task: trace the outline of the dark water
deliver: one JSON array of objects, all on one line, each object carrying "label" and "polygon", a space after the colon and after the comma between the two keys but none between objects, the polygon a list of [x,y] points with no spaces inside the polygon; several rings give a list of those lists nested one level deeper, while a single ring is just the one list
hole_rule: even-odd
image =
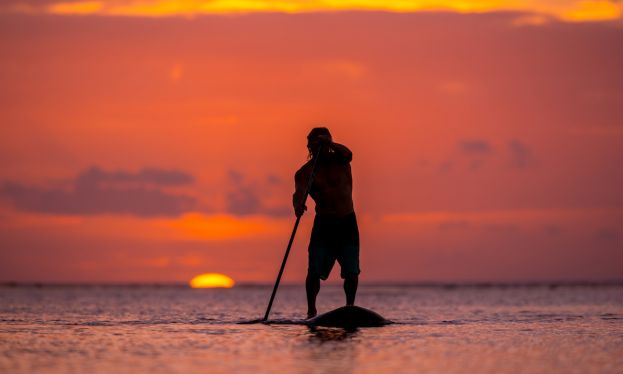
[{"label": "dark water", "polygon": [[[311,329],[300,324],[242,325],[237,322],[263,317],[271,287],[239,287],[232,289],[195,290],[177,287],[0,287],[0,373],[64,372],[125,373],[148,372],[272,373],[281,372],[304,373],[427,373],[477,372],[504,373],[623,373],[623,286],[605,286],[457,287],[361,286],[357,304],[374,310],[397,323],[383,328],[363,328],[353,332],[328,328]],[[299,320],[304,317],[305,301],[303,287],[285,286],[280,289],[270,318],[277,320]],[[338,286],[324,286],[319,297],[320,313],[343,305],[343,293]]]}]

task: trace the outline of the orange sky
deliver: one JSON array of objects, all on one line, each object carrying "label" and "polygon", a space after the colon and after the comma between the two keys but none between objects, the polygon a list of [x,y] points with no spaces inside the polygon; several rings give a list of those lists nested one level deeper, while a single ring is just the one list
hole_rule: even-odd
[{"label": "orange sky", "polygon": [[[222,10],[203,7],[203,2],[121,1],[77,3],[12,1],[0,8],[0,281],[111,282],[185,282],[200,272],[221,272],[240,282],[273,282],[294,221],[290,209],[294,171],[306,160],[305,135],[314,124],[327,124],[336,139],[353,149],[354,198],[362,237],[362,281],[597,280],[623,277],[623,174],[620,167],[623,157],[623,29],[620,18],[621,2],[593,1],[511,2],[394,2],[387,6],[380,2],[273,2],[276,8],[260,9],[257,0],[241,10],[237,2],[212,2]],[[305,275],[306,247],[313,215],[304,216],[284,281],[300,281]],[[154,17],[153,9],[168,9]]]}]

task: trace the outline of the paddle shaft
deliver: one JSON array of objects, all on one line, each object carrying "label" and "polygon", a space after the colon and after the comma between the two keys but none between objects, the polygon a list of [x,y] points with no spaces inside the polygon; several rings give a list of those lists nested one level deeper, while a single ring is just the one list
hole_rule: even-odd
[{"label": "paddle shaft", "polygon": [[[276,280],[270,299],[266,312],[264,316],[263,321],[267,321],[278,288],[280,283],[281,278],[293,243],[302,214],[297,216],[293,230],[290,237],[284,257]],[[307,187],[303,197],[302,204],[304,206],[312,186],[313,180],[321,150],[323,146],[321,144],[315,157]]]}]

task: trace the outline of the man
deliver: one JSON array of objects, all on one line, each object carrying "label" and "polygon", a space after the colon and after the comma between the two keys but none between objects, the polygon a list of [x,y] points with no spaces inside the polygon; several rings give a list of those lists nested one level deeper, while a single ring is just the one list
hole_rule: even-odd
[{"label": "man", "polygon": [[347,305],[354,305],[360,271],[359,264],[359,233],[352,198],[352,177],[350,163],[352,159],[352,153],[346,146],[333,142],[329,130],[324,127],[318,127],[311,130],[307,138],[310,160],[295,173],[295,192],[293,196],[293,203],[296,216],[301,216],[307,208],[303,203],[304,196],[316,157],[318,157],[315,173],[309,194],[315,202],[315,218],[308,250],[309,260],[306,287],[308,306],[307,318],[312,318],[317,314],[316,305],[316,298],[320,288],[320,280],[327,280],[336,259],[340,265]]}]

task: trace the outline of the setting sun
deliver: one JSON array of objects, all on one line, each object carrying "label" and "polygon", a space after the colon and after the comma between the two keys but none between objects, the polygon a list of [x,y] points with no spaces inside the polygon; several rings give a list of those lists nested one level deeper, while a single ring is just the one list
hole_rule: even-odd
[{"label": "setting sun", "polygon": [[190,280],[189,285],[190,283],[191,288],[230,288],[234,286],[235,282],[232,278],[223,274],[215,273],[205,273],[196,276]]}]

